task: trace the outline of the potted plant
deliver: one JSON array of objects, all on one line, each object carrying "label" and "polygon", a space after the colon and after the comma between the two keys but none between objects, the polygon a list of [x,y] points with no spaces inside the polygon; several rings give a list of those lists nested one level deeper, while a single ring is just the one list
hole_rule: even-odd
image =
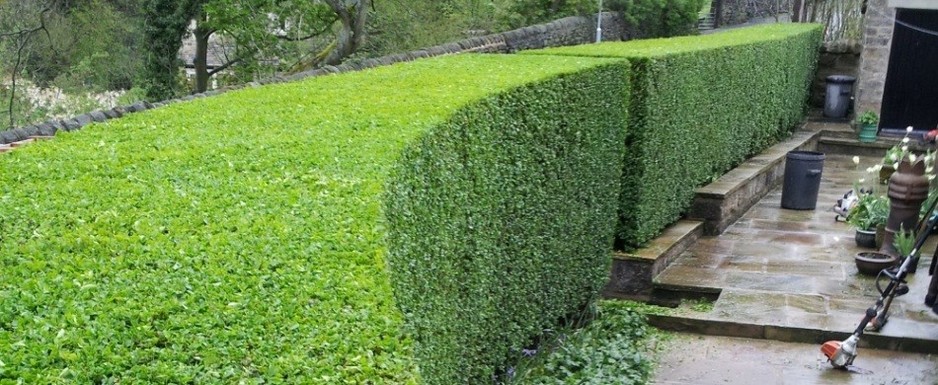
[{"label": "potted plant", "polygon": [[877,113],[868,109],[858,117],[858,125],[860,126],[859,137],[859,141],[864,143],[875,142],[878,131],[878,126],[879,118]]},{"label": "potted plant", "polygon": [[857,202],[849,211],[847,217],[847,222],[856,229],[856,234],[855,239],[858,246],[870,248],[876,248],[876,230],[878,226],[885,225],[889,211],[889,201],[887,197],[870,193],[862,193]]},{"label": "potted plant", "polygon": [[894,267],[904,257],[912,258],[908,273],[914,273],[918,258],[918,252],[914,255],[910,255],[913,251],[915,240],[915,235],[913,231],[906,231],[900,227],[900,231],[896,232],[893,244],[899,255],[897,256],[882,251],[870,252],[859,252],[855,257],[855,261],[859,272],[870,275],[877,275],[882,270]]},{"label": "potted plant", "polygon": [[910,126],[906,128],[906,133],[900,142],[888,149],[882,160],[879,173],[880,173],[880,183],[886,184],[890,176],[894,173],[898,166],[898,164],[902,159],[910,154],[908,144],[910,141],[909,135],[914,128]]}]

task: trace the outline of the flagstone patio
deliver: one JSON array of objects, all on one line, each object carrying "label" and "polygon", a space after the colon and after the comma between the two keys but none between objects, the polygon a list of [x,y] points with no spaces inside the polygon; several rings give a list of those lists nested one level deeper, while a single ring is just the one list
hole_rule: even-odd
[{"label": "flagstone patio", "polygon": [[[879,162],[878,156],[862,156],[859,168],[852,161],[853,154],[828,154],[825,159],[818,201],[816,210],[787,210],[780,207],[781,185],[770,192],[720,235],[700,238],[653,279],[654,292],[669,296],[700,297],[714,299],[712,310],[699,312],[684,306],[665,316],[653,316],[651,322],[660,328],[706,334],[813,343],[845,338],[854,329],[868,307],[879,297],[873,278],[859,274],[852,257],[862,249],[855,245],[854,231],[848,224],[835,221],[835,214],[829,209],[859,178],[871,179],[864,169]],[[910,293],[895,300],[889,321],[879,333],[867,333],[861,342],[864,347],[925,353],[938,353],[938,316],[922,303],[930,278],[928,268],[938,241],[938,236],[933,236],[923,249],[917,272],[909,277]]]}]

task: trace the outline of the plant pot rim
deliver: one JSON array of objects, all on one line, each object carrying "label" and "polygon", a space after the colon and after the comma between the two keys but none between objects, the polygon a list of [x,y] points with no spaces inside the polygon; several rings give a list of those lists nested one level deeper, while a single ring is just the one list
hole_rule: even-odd
[{"label": "plant pot rim", "polygon": [[[878,251],[860,251],[862,252],[857,252],[855,258],[868,261],[877,262],[893,259],[897,259],[898,258],[887,253],[882,252]],[[872,256],[879,256],[884,258],[873,258],[867,257],[867,255]]]},{"label": "plant pot rim", "polygon": [[897,257],[889,254],[877,251],[862,251],[855,254],[855,261],[857,268],[860,273],[872,275],[878,274],[882,270],[894,266],[898,260]]}]

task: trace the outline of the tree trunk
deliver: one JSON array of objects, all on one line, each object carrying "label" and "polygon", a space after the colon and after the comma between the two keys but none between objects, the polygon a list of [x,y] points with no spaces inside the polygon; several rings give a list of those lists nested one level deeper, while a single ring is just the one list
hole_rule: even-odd
[{"label": "tree trunk", "polygon": [[208,69],[207,60],[209,39],[212,34],[211,30],[202,26],[201,22],[196,28],[194,32],[196,45],[196,52],[194,62],[196,82],[195,87],[195,93],[201,93],[207,90],[208,83],[210,76]]},{"label": "tree trunk", "polygon": [[340,0],[326,0],[326,2],[338,16],[342,26],[336,37],[336,43],[335,47],[324,60],[324,64],[331,65],[340,64],[344,59],[358,50],[364,42],[365,36],[365,28],[370,0],[360,0],[350,7],[348,7]]}]

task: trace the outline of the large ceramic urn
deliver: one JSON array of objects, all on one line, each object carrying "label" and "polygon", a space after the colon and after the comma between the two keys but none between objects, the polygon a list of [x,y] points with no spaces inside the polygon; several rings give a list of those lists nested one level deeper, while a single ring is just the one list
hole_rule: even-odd
[{"label": "large ceramic urn", "polygon": [[894,174],[889,178],[888,195],[890,202],[890,208],[886,226],[886,235],[880,251],[892,255],[900,257],[893,244],[896,232],[901,230],[908,231],[916,230],[920,216],[921,206],[928,196],[930,183],[925,174],[925,163],[920,160],[913,163],[903,158]]}]

